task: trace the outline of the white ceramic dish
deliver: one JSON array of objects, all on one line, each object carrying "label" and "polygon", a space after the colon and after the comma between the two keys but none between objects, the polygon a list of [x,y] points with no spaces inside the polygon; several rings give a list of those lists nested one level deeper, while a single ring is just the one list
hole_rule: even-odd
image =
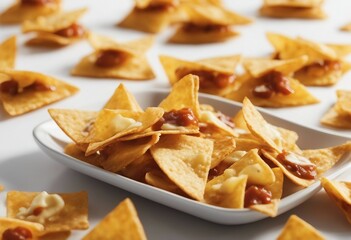
[{"label": "white ceramic dish", "polygon": [[[60,129],[53,120],[49,120],[38,125],[33,131],[34,139],[43,151],[57,161],[75,170],[143,197],[206,220],[222,224],[242,224],[256,221],[266,218],[267,216],[255,211],[244,209],[227,209],[209,205],[192,200],[133,180],[125,177],[99,168],[77,160],[69,156],[64,153],[64,146],[71,141]],[[260,110],[267,121],[275,125],[296,131],[299,135],[298,145],[303,149],[320,148],[341,144],[349,140],[348,138],[334,135],[309,128],[272,116],[264,110]],[[321,183],[318,181],[307,188],[301,189],[291,186],[285,187],[284,192],[284,196],[280,202],[278,214],[283,213],[295,207],[305,201],[321,189]],[[241,105],[218,97],[204,94],[200,94],[199,99],[200,103],[210,104],[227,115],[232,116],[241,109]],[[153,106],[157,106],[162,99],[168,94],[168,90],[144,90],[133,93],[142,107]],[[349,154],[346,155],[330,170],[324,175],[330,179],[334,178],[350,167]],[[97,110],[101,108],[102,104],[90,104],[89,109]]]}]

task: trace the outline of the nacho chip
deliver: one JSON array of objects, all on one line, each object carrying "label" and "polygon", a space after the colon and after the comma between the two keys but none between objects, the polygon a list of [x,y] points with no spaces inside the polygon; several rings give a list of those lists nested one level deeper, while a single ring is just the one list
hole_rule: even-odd
[{"label": "nacho chip", "polygon": [[161,55],[159,58],[162,65],[167,75],[169,81],[172,85],[178,81],[182,78],[184,74],[191,74],[198,75],[200,79],[200,92],[203,92],[222,96],[226,93],[232,84],[235,78],[234,72],[236,67],[241,61],[241,56],[239,55],[202,59],[194,62],[190,61],[181,60],[170,56]]},{"label": "nacho chip", "polygon": [[60,232],[54,232],[48,233],[42,236],[40,236],[40,240],[64,240],[68,239],[71,234],[71,232],[69,231],[62,231]]},{"label": "nacho chip", "polygon": [[[87,192],[78,192],[76,193],[65,193],[59,194],[64,201],[64,206],[62,210],[55,215],[55,217],[45,221],[43,224],[45,228],[45,233],[51,232],[55,232],[66,231],[74,229],[86,229],[89,227],[88,218],[88,197]],[[32,200],[40,193],[32,192],[26,192],[10,191],[7,195],[7,216],[11,218],[18,218],[17,214],[18,214],[21,208],[28,208],[32,205]],[[26,220],[30,221],[29,219]]]},{"label": "nacho chip", "polygon": [[275,126],[271,125],[265,121],[261,114],[257,111],[248,98],[244,98],[243,105],[242,109],[244,118],[248,128],[252,134],[265,144],[270,147],[280,152],[282,149],[282,144],[283,140],[280,133]]},{"label": "nacho chip", "polygon": [[105,109],[122,109],[134,111],[139,111],[139,112],[143,111],[133,95],[129,92],[128,91],[123,84],[120,84],[117,88],[114,93],[103,107]]},{"label": "nacho chip", "polygon": [[245,17],[239,15],[220,6],[207,3],[186,2],[182,5],[188,16],[188,21],[180,26],[169,40],[169,42],[178,43],[188,43],[193,44],[217,42],[221,42],[227,40],[232,37],[238,35],[237,33],[230,28],[233,25],[238,25],[251,23],[251,20]]},{"label": "nacho chip", "polygon": [[214,205],[227,208],[232,208],[239,209],[244,207],[244,200],[247,177],[246,175],[238,176],[240,177],[235,176],[235,171],[231,169],[225,170],[223,174],[213,179],[206,184],[205,197],[205,202]]},{"label": "nacho chip", "polygon": [[324,189],[332,200],[335,201],[336,205],[340,208],[350,224],[351,222],[351,183],[349,182],[337,181],[331,181],[326,178],[322,178],[321,181]]},{"label": "nacho chip", "polygon": [[275,176],[275,180],[272,184],[268,185],[265,185],[264,188],[269,191],[272,195],[271,199],[272,199],[271,203],[265,204],[256,204],[249,206],[250,209],[263,213],[271,217],[275,217],[277,215],[278,211],[278,205],[282,196],[283,191],[283,187],[284,177],[282,170],[279,168],[273,168],[272,170]]},{"label": "nacho chip", "polygon": [[40,73],[25,71],[19,71],[7,69],[8,70],[0,70],[0,74],[8,76],[10,80],[1,84],[11,84],[11,86],[15,85],[17,87],[9,89],[10,94],[2,92],[0,94],[0,98],[6,111],[12,116],[19,115],[39,108],[52,103],[63,99],[76,93],[79,89],[69,84],[49,76],[44,75]]},{"label": "nacho chip", "polygon": [[275,176],[272,170],[258,154],[258,149],[252,149],[245,154],[240,160],[236,162],[228,168],[235,170],[236,176],[246,175],[248,176],[247,183],[249,185],[261,185],[263,186],[273,184],[275,181]]},{"label": "nacho chip", "polygon": [[162,108],[167,112],[173,110],[178,110],[184,108],[191,108],[197,118],[199,117],[199,111],[200,113],[199,107],[198,96],[199,82],[198,77],[190,74],[184,77],[179,81],[175,84],[173,86],[169,94],[158,106]]},{"label": "nacho chip", "polygon": [[213,139],[213,143],[214,143],[212,155],[211,160],[211,169],[217,166],[219,163],[236,150],[236,146],[234,138],[230,137],[223,137],[221,138],[216,139],[218,138]]},{"label": "nacho chip", "polygon": [[16,48],[16,36],[12,36],[0,44],[0,69],[13,68],[15,67],[16,53],[17,49]]},{"label": "nacho chip", "polygon": [[101,163],[102,167],[107,170],[113,172],[117,172],[121,170],[137,159],[144,155],[151,147],[159,141],[160,134],[155,134],[151,136],[130,141],[121,141],[109,146],[104,150],[104,154],[106,154],[106,158]]},{"label": "nacho chip", "polygon": [[87,156],[94,153],[115,142],[120,138],[129,134],[141,132],[152,126],[155,123],[161,118],[164,112],[162,108],[154,108],[148,108],[143,112],[136,112],[125,110],[112,110],[104,109],[100,112],[88,137],[89,145],[86,152]]},{"label": "nacho chip", "polygon": [[173,19],[177,17],[178,11],[178,7],[175,1],[136,1],[136,5],[133,9],[118,25],[119,27],[126,28],[152,33],[157,33],[162,31],[171,23]]},{"label": "nacho chip", "polygon": [[343,31],[350,32],[351,30],[351,23],[348,23],[340,27],[340,30]]},{"label": "nacho chip", "polygon": [[127,240],[131,239],[140,240],[146,240],[146,236],[142,225],[137,214],[135,207],[132,202],[128,197],[120,203],[108,214],[104,218],[101,222],[97,224],[94,229],[90,231],[87,235],[83,237],[83,240],[108,239],[116,239]]},{"label": "nacho chip", "polygon": [[[146,37],[125,43],[119,43],[110,38],[98,35],[90,34],[89,37],[89,42],[95,50],[94,52],[85,57],[72,69],[71,74],[75,76],[82,76],[100,78],[119,78],[133,80],[146,80],[156,78],[145,55],[145,51],[150,47],[153,42],[153,37]],[[97,65],[97,61],[102,58],[102,54],[106,53],[113,52],[114,59],[118,62],[110,65],[110,61],[107,66],[101,66]]]},{"label": "nacho chip", "polygon": [[3,233],[8,230],[10,229],[14,230],[19,227],[21,228],[25,228],[27,230],[31,233],[32,237],[31,239],[36,240],[38,239],[44,229],[44,226],[38,223],[34,223],[17,219],[11,218],[0,217],[0,236],[3,236]]},{"label": "nacho chip", "polygon": [[18,1],[7,9],[4,12],[0,13],[0,24],[11,24],[20,23],[26,20],[29,20],[37,18],[39,16],[47,16],[56,13],[60,10],[61,6],[61,0],[54,0],[42,6],[36,6],[38,5],[33,6],[29,4],[27,5],[23,4],[22,5],[20,1]]},{"label": "nacho chip", "polygon": [[165,174],[160,170],[152,170],[154,171],[147,172],[145,176],[145,179],[146,183],[147,183],[158,188],[180,195],[185,195],[183,191],[168,178],[166,174]]},{"label": "nacho chip", "polygon": [[320,7],[307,8],[295,7],[273,6],[269,6],[265,5],[261,7],[259,11],[260,15],[269,17],[278,18],[293,18],[312,19],[325,19],[327,16],[323,9]]},{"label": "nacho chip", "polygon": [[295,215],[291,215],[277,239],[278,240],[288,240],[303,239],[320,240],[324,240],[325,238],[311,225],[301,219],[297,216]]},{"label": "nacho chip", "polygon": [[211,162],[211,157],[213,149],[213,142],[210,140],[184,135],[163,135],[159,142],[151,148],[151,153],[157,164],[170,179],[173,182],[181,189],[191,197],[197,200],[202,200],[204,193]]}]

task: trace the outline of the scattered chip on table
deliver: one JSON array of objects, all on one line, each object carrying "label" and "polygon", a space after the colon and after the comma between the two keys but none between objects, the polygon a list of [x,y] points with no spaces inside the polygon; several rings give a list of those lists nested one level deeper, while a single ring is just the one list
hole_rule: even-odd
[{"label": "scattered chip on table", "polygon": [[[4,41],[5,42],[0,43],[0,69],[4,69],[9,68],[11,69],[15,67],[16,54],[17,50],[16,45],[16,36],[12,36]],[[1,83],[1,79],[0,81]]]},{"label": "scattered chip on table", "polygon": [[0,217],[0,239],[5,240],[12,240],[13,235],[15,235],[23,238],[15,238],[18,239],[31,239],[36,240],[40,238],[38,237],[42,234],[44,230],[44,226],[41,224],[17,219],[13,218]]}]

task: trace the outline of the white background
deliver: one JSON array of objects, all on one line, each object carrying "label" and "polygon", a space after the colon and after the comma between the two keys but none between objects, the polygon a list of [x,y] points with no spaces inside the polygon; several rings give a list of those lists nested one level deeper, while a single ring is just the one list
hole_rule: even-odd
[{"label": "white background", "polygon": [[[32,128],[49,118],[46,107],[19,117],[10,117],[0,109],[0,183],[8,190],[66,192],[85,190],[89,192],[89,219],[92,227],[120,202],[126,197],[132,198],[149,239],[273,239],[277,237],[285,222],[291,214],[296,214],[313,225],[328,239],[349,239],[351,235],[350,225],[337,208],[322,191],[300,206],[274,219],[266,219],[255,223],[237,226],[224,226],[207,222],[150,201],[76,172],[55,162],[39,150],[32,137]],[[19,26],[0,26],[0,42],[14,34],[18,35],[18,51],[16,69],[38,71],[61,79],[80,87],[80,92],[74,96],[49,106],[57,108],[79,108],[95,101],[101,102],[108,98],[120,82],[124,82],[130,90],[155,87],[169,88],[169,84],[157,58],[158,54],[166,54],[189,60],[233,54],[241,54],[252,57],[269,55],[273,50],[265,38],[265,33],[269,31],[281,33],[292,36],[302,36],[309,39],[329,43],[351,43],[351,33],[339,32],[338,27],[350,21],[351,0],[327,0],[324,7],[328,15],[327,20],[280,20],[261,18],[257,15],[257,11],[262,2],[258,0],[242,1],[234,1],[226,0],[226,5],[231,9],[254,20],[253,24],[236,28],[242,35],[225,43],[201,45],[177,45],[167,44],[166,41],[173,31],[171,28],[158,35],[155,44],[148,54],[151,63],[157,76],[156,80],[142,81],[127,81],[107,79],[89,79],[70,76],[69,72],[80,59],[92,51],[91,47],[84,41],[68,47],[54,50],[29,48],[22,45],[29,36],[21,35]],[[143,36],[144,33],[117,28],[115,25],[126,15],[133,5],[133,0],[63,0],[63,7],[67,10],[88,6],[89,10],[81,22],[92,31],[109,36],[121,41],[134,39]],[[319,124],[319,119],[335,101],[335,89],[350,89],[351,73],[345,75],[338,84],[332,87],[317,87],[309,88],[314,95],[321,100],[319,104],[301,107],[278,109],[271,109],[272,113],[283,118],[311,127],[337,134],[351,137],[351,131],[327,129]],[[5,216],[5,192],[0,193],[0,216]],[[0,0],[0,12],[15,1],[10,0]],[[75,231],[70,239],[78,239],[86,233],[83,231]],[[351,181],[350,170],[338,178]]]}]

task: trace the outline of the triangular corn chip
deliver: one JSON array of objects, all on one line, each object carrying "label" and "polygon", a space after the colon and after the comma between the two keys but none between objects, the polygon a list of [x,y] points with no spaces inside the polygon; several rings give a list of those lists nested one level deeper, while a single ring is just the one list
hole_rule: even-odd
[{"label": "triangular corn chip", "polygon": [[155,144],[159,141],[160,134],[154,134],[152,136],[129,141],[121,141],[114,144],[108,147],[104,152],[105,156],[106,154],[106,159],[101,162],[102,167],[107,170],[113,172],[117,172],[121,170],[137,159],[144,155],[148,149],[149,149]]},{"label": "triangular corn chip", "polygon": [[232,153],[233,153],[236,148],[236,146],[234,138],[230,137],[223,137],[216,139],[218,138],[213,139],[214,146],[212,155],[211,160],[211,169],[215,167],[223,160]]},{"label": "triangular corn chip", "polygon": [[282,149],[282,144],[283,140],[281,135],[279,131],[272,125],[271,125],[265,121],[261,114],[257,111],[248,98],[244,98],[243,105],[242,109],[244,118],[248,128],[252,134],[270,147],[280,152]]},{"label": "triangular corn chip", "polygon": [[239,77],[234,83],[233,90],[225,95],[225,97],[235,101],[242,102],[245,97],[249,98],[252,103],[257,106],[268,107],[273,107],[277,108],[282,107],[297,106],[310,104],[314,104],[320,101],[310,93],[307,88],[303,85],[297,80],[291,77],[284,77],[288,80],[289,86],[293,93],[286,95],[279,93],[274,92],[270,97],[266,98],[255,96],[253,92],[255,88],[264,84],[263,80],[259,78],[252,78],[248,73]]},{"label": "triangular corn chip", "polygon": [[321,181],[324,189],[332,200],[335,201],[336,205],[340,208],[350,224],[351,222],[351,184],[350,182],[338,181],[331,181],[326,178],[322,178]]},{"label": "triangular corn chip", "polygon": [[[234,73],[236,66],[241,62],[241,56],[239,55],[211,58],[198,60],[199,61],[187,61],[168,56],[162,55],[159,57],[162,65],[167,75],[169,81],[172,85],[177,82],[181,78],[183,74],[179,75],[183,72],[187,74],[191,73],[196,75],[197,72],[201,72],[203,71],[208,72],[216,76],[220,75],[225,76],[232,77],[233,81],[235,78]],[[214,82],[204,82],[204,84],[201,84],[201,78],[200,81],[200,92],[203,92],[218,95],[224,95],[228,90],[233,83],[229,83],[229,85],[223,87],[219,82],[220,86],[219,86]]]},{"label": "triangular corn chip", "polygon": [[[69,193],[62,193],[58,194],[63,200],[65,204],[62,210],[56,214],[52,221],[45,221],[43,225],[44,225],[45,229],[45,233],[51,232],[68,231],[74,229],[86,229],[89,227],[88,216],[88,197],[87,192],[83,192]],[[28,208],[31,206],[32,200],[40,193],[36,192],[26,192],[12,191],[7,193],[7,216],[11,218],[18,218],[17,214],[18,214],[21,208]]]},{"label": "triangular corn chip", "polygon": [[297,216],[292,214],[286,223],[282,231],[279,235],[277,239],[278,240],[287,240],[300,239],[321,240],[325,240],[325,238],[311,225],[301,219]]},{"label": "triangular corn chip", "polygon": [[275,180],[275,176],[271,168],[264,161],[258,154],[258,149],[253,149],[248,152],[238,161],[233,164],[228,168],[235,170],[237,176],[248,175],[247,184],[252,185],[261,185],[263,186],[272,184]]},{"label": "triangular corn chip", "polygon": [[324,0],[264,0],[264,4],[266,5],[273,6],[278,6],[295,7],[302,7],[309,8],[318,6],[322,5]]},{"label": "triangular corn chip", "polygon": [[13,94],[5,93],[4,92],[0,93],[0,98],[6,111],[13,116],[22,114],[39,108],[49,104],[63,99],[74,94],[78,91],[78,88],[54,78],[49,76],[44,75],[40,73],[25,71],[17,71],[7,69],[9,70],[0,70],[0,74],[7,75],[11,80],[9,81],[15,81],[18,85],[18,90],[23,92],[18,92]]},{"label": "triangular corn chip", "polygon": [[180,80],[175,84],[173,86],[171,91],[167,97],[158,105],[162,108],[167,112],[173,110],[178,110],[184,108],[191,108],[197,118],[199,117],[199,111],[200,113],[199,106],[198,97],[199,81],[197,76],[191,75],[187,75]]},{"label": "triangular corn chip", "polygon": [[349,44],[326,44],[328,47],[334,50],[339,58],[341,58],[345,57],[350,54],[351,54],[351,45]]},{"label": "triangular corn chip", "polygon": [[203,200],[204,193],[211,162],[211,157],[213,149],[213,142],[206,139],[184,135],[163,135],[159,142],[151,148],[151,153],[158,165],[167,176],[173,182],[181,189],[191,197],[197,200]]},{"label": "triangular corn chip", "polygon": [[146,183],[147,183],[158,188],[181,195],[185,195],[183,191],[168,178],[167,175],[160,170],[158,169],[159,170],[154,170],[146,173],[145,178]]},{"label": "triangular corn chip", "polygon": [[348,23],[340,27],[340,30],[344,31],[349,32],[351,31],[351,23]]},{"label": "triangular corn chip", "polygon": [[107,239],[134,240],[145,240],[147,239],[142,225],[137,214],[137,212],[131,200],[128,198],[123,201],[107,215],[104,218],[101,222],[97,224],[95,228],[89,232],[86,236],[83,237],[83,240]]},{"label": "triangular corn chip", "polygon": [[[119,43],[110,38],[103,36],[93,34],[89,34],[89,40],[91,44],[96,50],[92,53],[85,57],[72,69],[71,74],[77,76],[83,76],[101,78],[118,78],[134,80],[142,80],[153,79],[155,76],[144,52],[150,47],[153,42],[153,37],[146,37],[125,43]],[[96,62],[102,52],[110,50],[125,55],[125,60],[113,67],[101,67],[95,64]]]},{"label": "triangular corn chip", "polygon": [[104,161],[105,157],[99,154],[93,154],[89,156],[85,156],[85,150],[83,151],[79,146],[74,143],[72,143],[67,145],[66,145],[64,150],[65,154],[66,154],[72,157],[80,160],[89,164],[99,167],[101,167],[101,163]]},{"label": "triangular corn chip", "polygon": [[43,225],[39,223],[35,223],[27,221],[11,218],[0,217],[0,236],[4,237],[3,233],[7,230],[11,229],[13,230],[18,227],[23,228],[27,230],[31,233],[32,237],[31,239],[35,240],[39,239],[39,237],[42,233],[44,229],[44,227]]},{"label": "triangular corn chip", "polygon": [[[148,128],[158,121],[162,116],[164,112],[161,108],[148,108],[143,112],[134,112],[126,110],[109,110],[105,109],[100,112],[96,120],[93,128],[88,137],[89,137],[90,142],[86,152],[87,156],[93,153],[102,149],[108,145],[119,140],[117,139],[132,133],[141,132]],[[128,120],[126,125],[125,123],[127,119]]]},{"label": "triangular corn chip", "polygon": [[67,136],[71,138],[75,143],[80,144],[87,143],[86,139],[92,127],[95,120],[98,115],[98,112],[94,111],[71,110],[69,109],[49,109],[48,111],[51,117]]},{"label": "triangular corn chip", "polygon": [[234,170],[225,170],[223,174],[213,179],[207,183],[205,193],[205,202],[214,205],[227,208],[232,208],[239,209],[244,207],[244,200],[247,177],[246,175],[241,176],[237,177]]},{"label": "triangular corn chip", "polygon": [[61,0],[54,0],[42,6],[32,6],[23,4],[22,5],[20,1],[16,1],[16,3],[8,8],[4,12],[0,13],[0,24],[11,24],[20,23],[26,20],[29,20],[37,18],[39,16],[47,16],[56,13],[60,10],[61,6]]},{"label": "triangular corn chip", "polygon": [[122,109],[134,111],[139,111],[139,112],[143,111],[133,95],[127,90],[123,84],[120,84],[116,89],[114,93],[103,107],[105,109]]},{"label": "triangular corn chip", "polygon": [[[14,68],[15,67],[16,53],[16,36],[12,36],[0,44],[0,69],[10,68]],[[1,80],[0,82],[1,84]]]}]

